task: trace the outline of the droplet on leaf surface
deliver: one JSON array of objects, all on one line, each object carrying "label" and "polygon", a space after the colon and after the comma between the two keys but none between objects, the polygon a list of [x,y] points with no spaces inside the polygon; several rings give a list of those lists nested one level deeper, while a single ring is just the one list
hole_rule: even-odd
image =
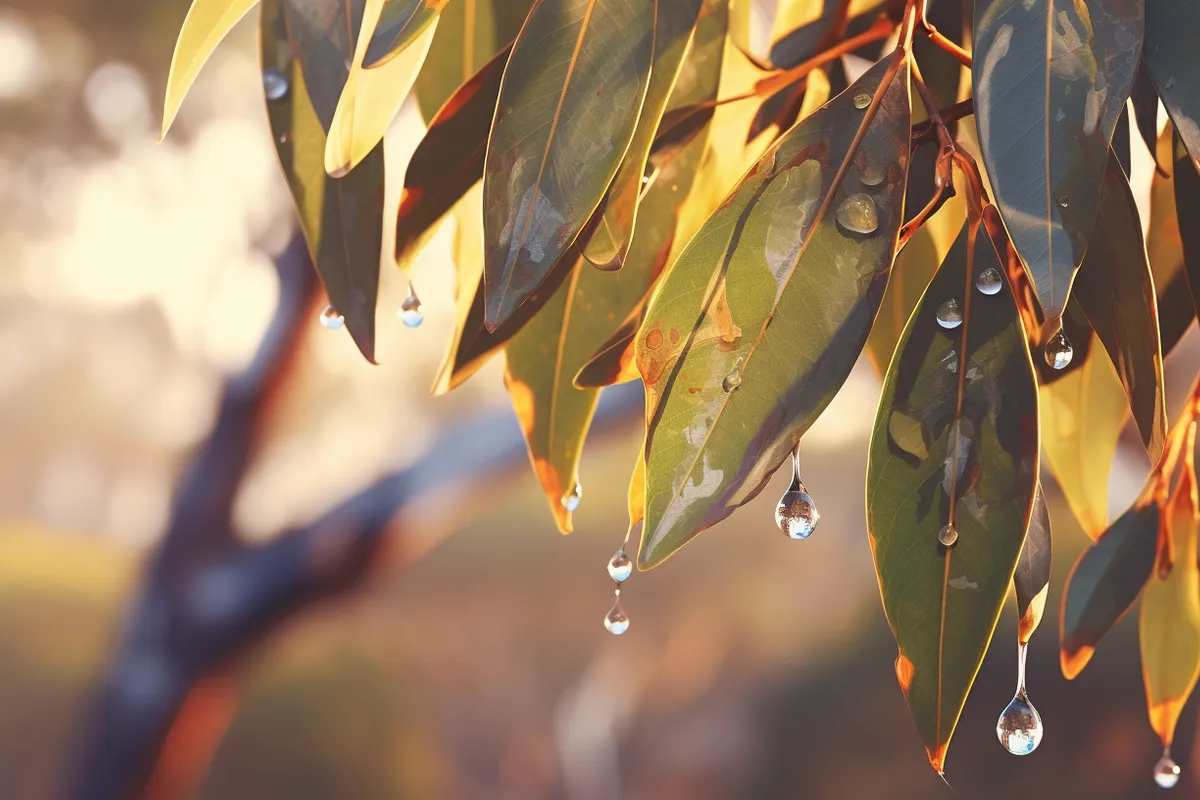
[{"label": "droplet on leaf surface", "polygon": [[943,545],[949,547],[955,544],[958,538],[958,534],[956,528],[951,524],[947,524],[940,529],[938,536],[939,542]]},{"label": "droplet on leaf surface", "polygon": [[1047,342],[1044,352],[1046,363],[1054,369],[1061,370],[1068,366],[1071,362],[1073,357],[1073,347],[1063,331],[1059,330]]},{"label": "droplet on leaf surface", "polygon": [[345,317],[331,305],[328,305],[320,315],[320,322],[323,327],[330,330],[339,330],[345,325]]},{"label": "droplet on leaf surface", "polygon": [[875,165],[867,164],[860,170],[859,175],[860,182],[865,185],[873,187],[882,184],[886,178],[886,174],[885,170]]},{"label": "droplet on leaf surface", "polygon": [[731,392],[738,388],[742,382],[741,371],[744,359],[739,356],[733,368],[722,380],[722,389],[727,393]]},{"label": "droplet on leaf surface", "polygon": [[963,316],[956,298],[948,298],[938,308],[936,317],[939,325],[943,328],[949,330],[957,328],[962,324]]},{"label": "droplet on leaf surface", "polygon": [[976,285],[977,289],[985,295],[993,296],[999,293],[1002,288],[1002,279],[1000,273],[994,267],[987,267],[977,275]]},{"label": "droplet on leaf surface", "polygon": [[875,202],[869,195],[860,192],[852,194],[843,200],[836,212],[836,219],[843,228],[854,233],[869,234],[875,231],[879,225],[877,208]]},{"label": "droplet on leaf surface", "polygon": [[263,70],[263,81],[264,93],[267,99],[271,101],[276,101],[285,97],[289,90],[289,86],[287,78],[278,70],[274,68],[267,68]]},{"label": "droplet on leaf surface", "polygon": [[869,93],[859,93],[854,98],[854,104],[857,109],[861,110],[865,109],[871,104],[872,97]]},{"label": "droplet on leaf surface", "polygon": [[1181,773],[1181,769],[1171,757],[1167,750],[1161,759],[1156,763],[1153,775],[1155,783],[1161,788],[1166,789],[1171,789],[1178,783]]}]

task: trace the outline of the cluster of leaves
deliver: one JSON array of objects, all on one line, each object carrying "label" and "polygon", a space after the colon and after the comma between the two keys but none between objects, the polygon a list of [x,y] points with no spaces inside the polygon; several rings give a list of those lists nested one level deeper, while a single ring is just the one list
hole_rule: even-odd
[{"label": "cluster of leaves", "polygon": [[[262,0],[260,23],[264,86],[271,129],[317,269],[358,348],[372,359],[383,218],[384,131],[411,91],[429,127],[408,165],[395,228],[395,262],[404,269],[444,216],[457,217],[458,327],[433,391],[448,391],[504,350],[507,383],[538,478],[564,534],[579,498],[579,456],[601,387],[638,378],[646,385],[646,436],[630,487],[630,532],[642,527],[638,566],[652,568],[756,495],[831,401],[864,349],[884,379],[868,468],[868,528],[887,616],[898,643],[897,674],[935,770],[942,771],[948,743],[1013,584],[1024,644],[1042,617],[1049,579],[1050,529],[1040,491],[1042,453],[1077,518],[1096,539],[1068,580],[1062,625],[1063,670],[1071,677],[1143,589],[1142,645],[1152,722],[1166,745],[1200,667],[1200,577],[1197,573],[1197,504],[1192,452],[1200,390],[1168,435],[1161,363],[1200,309],[1200,226],[1200,202],[1200,64],[1187,51],[1200,32],[1200,6],[1190,0],[975,0],[969,20],[956,0],[779,0],[766,59],[749,52],[747,0]],[[194,0],[177,45],[168,87],[164,131],[212,48],[258,0]],[[1155,467],[1135,506],[1108,527],[1106,484],[1119,433],[1130,414]],[[1157,160],[1148,251],[1129,184],[1131,98],[1137,130]],[[1155,120],[1161,98],[1173,124],[1160,137]]]}]

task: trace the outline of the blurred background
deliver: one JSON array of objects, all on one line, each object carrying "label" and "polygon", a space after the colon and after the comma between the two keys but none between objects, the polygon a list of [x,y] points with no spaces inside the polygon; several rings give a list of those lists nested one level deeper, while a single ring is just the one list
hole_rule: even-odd
[{"label": "blurred background", "polygon": [[[405,511],[388,529],[390,555],[334,597],[279,614],[263,635],[230,647],[189,698],[185,726],[174,728],[153,786],[163,798],[922,798],[954,796],[930,768],[893,676],[895,649],[882,613],[863,521],[864,458],[879,385],[865,361],[805,441],[806,481],[823,514],[816,536],[790,542],[774,528],[773,505],[788,481],[782,473],[760,498],[652,573],[635,575],[622,593],[632,628],[618,639],[601,627],[612,596],[604,566],[624,535],[627,474],[639,441],[633,414],[593,435],[581,469],[585,495],[571,537],[557,535],[532,474],[520,459]],[[292,239],[291,204],[275,158],[262,107],[253,18],[243,22],[203,71],[167,141],[156,144],[162,90],[187,0],[6,0],[0,4],[0,648],[0,798],[93,797],[88,747],[125,729],[105,728],[102,699],[122,661],[121,644],[156,606],[144,584],[185,468],[212,431],[225,379],[250,365],[282,293],[274,262]],[[448,236],[444,230],[415,265],[427,322],[409,331],[391,314],[405,291],[400,275],[384,270],[377,368],[364,363],[345,334],[322,330],[313,309],[232,513],[237,530],[254,547],[267,547],[287,528],[309,524],[374,480],[426,458],[439,433],[491,418],[513,429],[497,362],[436,403],[427,395],[455,316]],[[1068,685],[1058,670],[1056,617],[1062,580],[1086,540],[1053,485],[1048,487],[1057,555],[1048,616],[1031,647],[1029,689],[1048,730],[1037,753],[1017,760],[997,745],[993,726],[1015,682],[1015,614],[1007,609],[950,751],[947,778],[961,797],[1144,798],[1158,793],[1150,778],[1160,747],[1146,720],[1134,618],[1125,619],[1080,678]],[[1112,473],[1112,510],[1120,512],[1140,488],[1148,466],[1131,436]],[[1168,388],[1177,402],[1200,363],[1195,330],[1167,361]],[[1185,711],[1175,753],[1185,772],[1174,796],[1200,797],[1192,743],[1196,711]],[[418,115],[407,106],[388,136],[389,158],[403,159],[422,133]],[[143,664],[126,690],[146,693],[163,677]],[[392,168],[392,203],[403,170]],[[442,452],[451,465],[468,452]]]}]

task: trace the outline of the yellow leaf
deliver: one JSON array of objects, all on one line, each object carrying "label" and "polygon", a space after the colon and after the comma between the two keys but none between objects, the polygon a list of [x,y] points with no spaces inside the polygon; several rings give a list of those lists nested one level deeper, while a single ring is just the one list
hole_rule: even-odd
[{"label": "yellow leaf", "polygon": [[483,271],[482,185],[478,182],[455,206],[454,212],[456,224],[453,254],[456,272],[455,300],[457,308],[455,330],[431,391],[434,396],[444,394],[475,372],[474,368],[456,381],[454,375],[457,353]]},{"label": "yellow leaf", "polygon": [[427,55],[437,27],[437,19],[410,45],[397,56],[379,67],[364,69],[362,63],[383,4],[383,0],[368,0],[349,76],[343,89],[328,134],[325,152],[325,169],[330,176],[343,177],[366,156],[383,137],[413,85]]},{"label": "yellow leaf", "polygon": [[1197,565],[1197,494],[1194,474],[1189,466],[1184,468],[1166,523],[1169,527],[1170,548],[1166,553],[1160,548],[1158,569],[1145,588],[1139,620],[1139,639],[1150,722],[1166,746],[1170,746],[1179,715],[1200,675],[1200,570]]},{"label": "yellow leaf", "polygon": [[217,46],[240,19],[257,4],[259,0],[194,0],[185,19],[177,40],[168,76],[160,141],[164,138],[186,95],[203,66]]}]

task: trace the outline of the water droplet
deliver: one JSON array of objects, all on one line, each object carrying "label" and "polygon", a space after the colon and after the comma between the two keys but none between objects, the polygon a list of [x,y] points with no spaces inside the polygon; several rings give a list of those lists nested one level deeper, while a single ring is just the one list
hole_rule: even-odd
[{"label": "water droplet", "polygon": [[1033,752],[1041,742],[1043,734],[1043,727],[1040,715],[1024,694],[1020,692],[1012,700],[999,717],[996,729],[1000,743],[1013,755],[1026,755]]},{"label": "water droplet", "polygon": [[947,524],[940,529],[938,536],[939,542],[943,545],[948,547],[952,546],[957,542],[958,536],[956,528],[951,524]]},{"label": "water droplet", "polygon": [[957,328],[962,324],[963,318],[961,310],[955,298],[947,298],[939,307],[937,313],[937,322],[943,328],[949,330]]},{"label": "water droplet", "polygon": [[742,382],[741,371],[744,360],[742,357],[738,357],[733,369],[722,379],[722,389],[727,393],[731,392],[738,388]]},{"label": "water droplet", "polygon": [[582,495],[582,486],[576,481],[569,492],[563,495],[561,502],[563,506],[567,511],[572,513],[576,511],[581,503]]},{"label": "water droplet", "polygon": [[649,183],[650,179],[651,178],[647,175],[643,175],[641,182],[644,185]]},{"label": "water droplet", "polygon": [[268,100],[275,101],[279,100],[285,97],[289,90],[289,86],[287,78],[278,70],[274,68],[265,68],[262,76],[263,80],[264,94]]},{"label": "water droplet", "polygon": [[886,177],[886,173],[884,169],[867,163],[860,171],[859,176],[860,182],[864,185],[873,187],[882,184]]},{"label": "water droplet", "polygon": [[425,317],[422,304],[410,282],[408,290],[408,295],[402,303],[397,313],[402,322],[409,328],[415,328],[420,326],[423,322]]},{"label": "water droplet", "polygon": [[607,569],[609,575],[616,583],[622,583],[631,576],[633,568],[632,560],[626,555],[623,544],[613,556],[608,564]]},{"label": "water droplet", "polygon": [[855,96],[853,101],[856,108],[861,110],[866,108],[871,104],[872,97],[869,93],[860,93]]},{"label": "water droplet", "polygon": [[1069,198],[1065,195],[1058,197],[1058,204],[1060,208],[1064,209],[1068,208],[1069,204]]},{"label": "water droplet", "polygon": [[624,633],[628,630],[630,622],[628,616],[621,605],[618,591],[616,598],[612,607],[607,614],[604,621],[605,628],[611,633],[618,636]]},{"label": "water droplet", "polygon": [[289,133],[285,131],[279,134],[277,140],[279,144],[285,144],[290,141],[290,137]]},{"label": "water droplet", "polygon": [[879,225],[877,210],[874,200],[868,195],[864,193],[855,193],[844,199],[836,212],[836,219],[843,228],[854,233],[869,234],[875,231]]},{"label": "water droplet", "polygon": [[320,322],[323,327],[330,330],[339,330],[345,325],[345,317],[331,305],[328,305],[320,315]]},{"label": "water droplet", "polygon": [[1002,288],[1002,279],[1000,273],[994,267],[989,267],[980,272],[977,277],[976,284],[977,289],[982,293],[989,296],[993,296],[999,293]]},{"label": "water droplet", "polygon": [[792,483],[780,499],[775,512],[775,521],[780,530],[792,539],[806,539],[815,531],[820,515],[812,498],[808,493],[800,477],[799,450],[793,452],[792,464],[793,468]]},{"label": "water droplet", "polygon": [[1073,347],[1063,331],[1059,330],[1047,342],[1044,352],[1046,363],[1054,369],[1059,370],[1063,369],[1071,363],[1073,356]]},{"label": "water droplet", "polygon": [[1153,776],[1155,782],[1160,788],[1167,789],[1171,789],[1178,783],[1181,773],[1180,768],[1170,755],[1169,750],[1167,750],[1159,761],[1155,764]]}]

